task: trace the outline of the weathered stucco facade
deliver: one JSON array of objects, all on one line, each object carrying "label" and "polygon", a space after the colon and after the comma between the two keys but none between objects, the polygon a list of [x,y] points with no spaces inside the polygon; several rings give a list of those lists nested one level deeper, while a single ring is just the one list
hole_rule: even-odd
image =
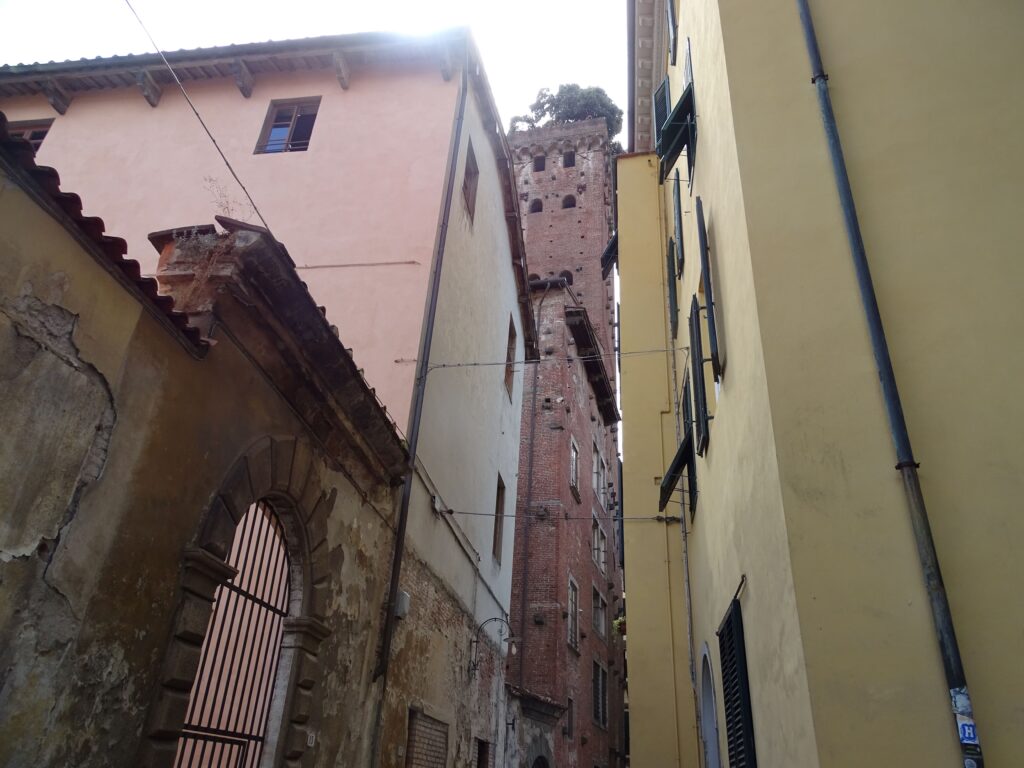
[{"label": "weathered stucco facade", "polygon": [[[284,256],[265,236],[243,230],[225,236],[194,230],[183,237],[206,276],[187,285],[193,307],[211,322],[202,341],[138,273],[137,264],[122,260],[124,242],[103,235],[102,221],[81,217],[78,197],[60,193],[55,172],[34,168],[28,146],[0,139],[0,190],[3,351],[4,484],[0,642],[4,673],[0,698],[0,761],[5,765],[168,765],[174,753],[216,585],[230,575],[223,563],[238,517],[260,497],[270,500],[287,531],[294,602],[285,624],[285,651],[278,675],[281,711],[268,730],[268,747],[289,763],[332,765],[339,755],[368,755],[371,715],[348,702],[372,699],[372,667],[393,532],[394,486],[404,472],[404,451],[387,418]],[[283,304],[267,300],[271,283]],[[179,287],[184,273],[174,260]]]},{"label": "weathered stucco facade", "polygon": [[[1021,49],[1009,31],[1024,24],[1019,5],[998,2],[982,11],[950,3],[810,2],[872,277],[969,686],[974,716],[947,682],[862,304],[797,4],[758,7],[704,1],[635,3],[632,153],[617,161],[623,351],[677,347],[676,355],[623,357],[624,494],[633,513],[659,508],[659,484],[699,413],[683,382],[704,378],[711,419],[703,451],[673,484],[668,508],[687,528],[626,529],[630,611],[629,659],[633,765],[725,765],[740,724],[760,765],[851,766],[879,758],[897,765],[971,765],[977,735],[989,766],[1019,761],[1021,667],[1015,660],[1024,618],[1007,600],[1022,584],[1012,543],[1023,534],[1018,513],[1024,464],[1016,439],[1024,420],[1015,388],[1024,367],[1017,222],[1024,154],[1011,133],[1024,111],[1021,95],[997,84],[1024,71]],[[735,708],[728,719],[724,688],[720,630],[741,609],[749,717]],[[689,110],[681,97],[692,82],[696,122],[688,151],[673,157],[665,148]],[[956,145],[970,150],[948,163],[949,138],[940,131],[955,93],[970,93],[969,105],[953,119]],[[681,175],[680,227],[674,223],[674,172]],[[694,337],[686,331],[692,296],[700,307]],[[685,264],[665,248],[681,231]],[[669,82],[666,108],[652,99],[665,75]],[[675,61],[671,57],[669,18],[678,20]],[[967,60],[949,54],[950,46],[985,53]],[[710,314],[718,334],[717,361],[710,346]]]}]

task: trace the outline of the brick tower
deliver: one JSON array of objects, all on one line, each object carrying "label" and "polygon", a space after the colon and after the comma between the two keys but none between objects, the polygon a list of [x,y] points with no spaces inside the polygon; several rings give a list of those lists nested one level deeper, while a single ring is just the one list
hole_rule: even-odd
[{"label": "brick tower", "polygon": [[511,623],[519,648],[508,679],[520,705],[515,742],[520,750],[515,764],[536,768],[551,766],[624,766],[624,647],[612,621],[623,611],[615,380],[614,299],[611,277],[602,270],[602,255],[611,234],[611,193],[608,131],[602,118],[513,132],[510,137],[525,235],[532,298],[539,327],[540,363],[525,372]]}]

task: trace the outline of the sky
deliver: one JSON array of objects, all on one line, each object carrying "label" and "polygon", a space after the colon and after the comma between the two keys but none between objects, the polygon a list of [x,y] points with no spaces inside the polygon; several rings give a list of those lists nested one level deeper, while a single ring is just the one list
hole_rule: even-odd
[{"label": "sky", "polygon": [[[387,0],[319,2],[308,0],[130,0],[160,47],[168,50],[369,31],[423,34],[454,26],[469,26],[474,33],[505,127],[513,115],[526,113],[541,87],[555,89],[564,82],[604,88],[619,107],[626,111],[626,0],[517,0],[514,4],[486,0]],[[152,47],[124,0],[0,0],[0,64],[27,63],[153,51]]]}]

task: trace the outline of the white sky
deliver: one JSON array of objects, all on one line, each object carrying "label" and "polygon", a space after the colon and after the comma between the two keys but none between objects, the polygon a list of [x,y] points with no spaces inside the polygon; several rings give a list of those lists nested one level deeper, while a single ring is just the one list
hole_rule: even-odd
[{"label": "white sky", "polygon": [[[626,109],[626,0],[518,0],[509,3],[492,0],[337,0],[333,2],[298,0],[133,0],[133,5],[160,46],[168,50],[368,31],[387,31],[420,34],[454,26],[470,25],[480,50],[506,129],[510,116],[525,113],[541,87],[555,89],[564,82],[604,88],[619,107]],[[29,63],[151,51],[151,46],[123,0],[0,0],[0,63]]]}]

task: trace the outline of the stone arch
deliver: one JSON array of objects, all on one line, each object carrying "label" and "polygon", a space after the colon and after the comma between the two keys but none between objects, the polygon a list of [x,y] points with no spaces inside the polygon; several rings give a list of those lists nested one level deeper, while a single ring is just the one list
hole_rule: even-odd
[{"label": "stone arch", "polygon": [[234,576],[235,570],[226,562],[238,523],[252,504],[264,500],[272,506],[283,527],[289,559],[289,598],[277,674],[273,688],[261,766],[299,760],[314,747],[307,746],[313,693],[320,678],[317,659],[320,643],[331,633],[325,624],[330,588],[326,540],[327,520],[337,498],[337,489],[324,490],[321,472],[322,462],[305,440],[264,437],[252,444],[232,466],[204,514],[195,542],[185,548],[178,606],[165,654],[155,699],[150,711],[142,753],[142,765],[169,768],[173,763],[212,610],[216,589]]},{"label": "stone arch", "polygon": [[529,213],[538,213],[543,211],[543,202],[538,198],[533,200],[530,204],[529,209]]},{"label": "stone arch", "polygon": [[577,205],[577,201],[575,196],[570,194],[565,196],[562,200],[561,208],[568,209],[575,208]]}]

